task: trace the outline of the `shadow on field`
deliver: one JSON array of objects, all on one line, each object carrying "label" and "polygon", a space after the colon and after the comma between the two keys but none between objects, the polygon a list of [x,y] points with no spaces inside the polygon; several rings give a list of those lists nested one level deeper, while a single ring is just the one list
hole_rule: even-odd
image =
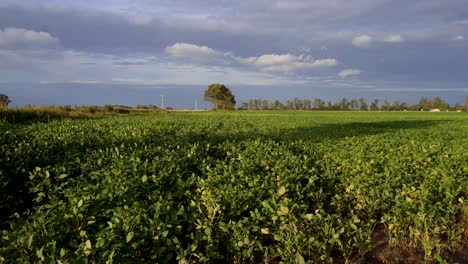
[{"label": "shadow on field", "polygon": [[[359,122],[342,123],[314,124],[307,126],[301,125],[301,126],[286,128],[278,126],[273,126],[267,130],[263,130],[255,124],[252,124],[252,127],[246,131],[238,131],[235,126],[221,126],[213,132],[205,133],[197,133],[200,131],[192,131],[191,135],[186,135],[188,141],[192,142],[197,141],[215,143],[227,141],[234,141],[253,140],[257,139],[278,141],[307,140],[319,142],[325,140],[335,140],[348,137],[360,137],[385,133],[389,133],[412,129],[417,130],[424,129],[451,121],[449,120],[399,120],[395,121]],[[241,127],[242,123],[237,125]]]},{"label": "shadow on field", "polygon": [[348,137],[357,137],[396,132],[401,130],[416,129],[425,129],[442,123],[443,122],[448,122],[448,120],[441,121],[425,120],[410,120],[412,121],[403,120],[401,121],[366,122],[358,122],[335,124],[325,124],[317,126],[304,127],[304,126],[288,130],[284,134],[284,139],[290,139],[295,140],[304,139],[316,141],[331,139],[338,139]]}]

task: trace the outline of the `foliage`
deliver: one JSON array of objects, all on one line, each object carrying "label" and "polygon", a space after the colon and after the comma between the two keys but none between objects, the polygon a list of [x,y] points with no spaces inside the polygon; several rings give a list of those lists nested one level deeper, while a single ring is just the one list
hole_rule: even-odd
[{"label": "foliage", "polygon": [[7,95],[5,94],[1,94],[0,92],[0,108],[4,108],[8,107],[8,106],[11,102],[11,101]]},{"label": "foliage", "polygon": [[0,126],[0,198],[1,212],[9,211],[13,216],[3,223],[0,241],[0,261],[22,263],[77,263],[81,262],[102,263],[189,263],[210,262],[243,263],[280,262],[319,263],[364,261],[372,246],[372,235],[378,226],[383,228],[390,239],[390,246],[403,246],[422,252],[428,262],[435,258],[439,259],[467,239],[468,197],[467,115],[452,113],[362,113],[221,112],[223,113],[177,113],[154,115],[110,116],[97,119],[80,119],[21,125]]},{"label": "foliage", "polygon": [[247,101],[242,103],[238,110],[337,110],[348,111],[352,110],[367,111],[405,111],[409,110],[414,111],[427,111],[432,109],[447,110],[463,110],[468,111],[468,97],[465,101],[465,108],[459,102],[452,107],[443,99],[438,96],[432,99],[426,97],[422,97],[418,104],[412,105],[398,100],[394,101],[384,100],[381,105],[379,99],[374,99],[369,106],[365,98],[353,99],[344,98],[334,103],[325,101],[319,98],[315,98],[312,100],[305,98],[306,99],[295,98],[292,100],[287,100],[285,104],[284,104],[278,100],[271,101],[263,99],[250,99]]},{"label": "foliage", "polygon": [[211,102],[216,110],[223,109],[223,110],[230,109],[234,109],[235,103],[236,103],[235,98],[230,89],[225,86],[224,84],[215,83],[209,85],[207,90],[204,93],[204,100],[209,101]]},{"label": "foliage", "polygon": [[112,112],[114,109],[115,108],[111,105],[107,104],[103,106],[104,110],[108,112]]},{"label": "foliage", "polygon": [[106,115],[129,114],[136,114],[157,113],[159,110],[155,108],[132,108],[124,106],[106,105],[102,107],[96,106],[82,106],[73,108],[69,105],[63,106],[30,106],[19,108],[11,109],[0,108],[0,121],[4,123],[19,124],[19,123],[50,122],[54,120],[59,120],[80,118],[87,117],[101,117]]},{"label": "foliage", "polygon": [[30,107],[32,108],[12,109],[4,109],[0,108],[0,120],[4,123],[14,123],[18,124],[20,123],[43,122],[49,122],[52,120],[60,119],[71,117],[70,111],[66,107],[58,108],[46,108]]}]

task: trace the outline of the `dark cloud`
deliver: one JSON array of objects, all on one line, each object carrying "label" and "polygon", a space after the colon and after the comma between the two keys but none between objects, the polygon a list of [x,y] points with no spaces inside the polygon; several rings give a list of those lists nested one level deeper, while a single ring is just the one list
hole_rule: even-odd
[{"label": "dark cloud", "polygon": [[[47,81],[110,82],[114,80],[128,80],[131,84],[164,82],[209,83],[214,78],[240,83],[256,82],[271,86],[285,84],[300,86],[308,84],[312,87],[352,86],[357,85],[380,88],[384,87],[468,87],[466,55],[468,51],[468,6],[465,0],[440,1],[372,0],[328,1],[289,0],[277,1],[261,0],[239,1],[215,0],[139,0],[87,1],[29,0],[19,3],[12,0],[5,0],[0,6],[0,79],[10,81],[27,80],[31,82]],[[328,63],[329,67],[314,67],[315,63]],[[281,93],[275,89],[272,95]],[[5,34],[7,28],[14,29]]]},{"label": "dark cloud", "polygon": [[123,17],[106,12],[90,11],[70,8],[55,10],[51,8],[41,7],[33,8],[35,9],[11,5],[0,9],[0,27],[16,27],[47,32],[59,38],[64,48],[76,50],[98,52],[116,52],[120,50],[125,51],[132,49],[138,51],[149,51],[164,47],[168,41],[168,31],[164,29],[163,23],[154,21],[151,27],[147,26],[145,27],[132,25]]},{"label": "dark cloud", "polygon": [[10,5],[0,8],[0,28],[14,27],[47,32],[59,38],[64,48],[84,51],[120,54],[133,53],[161,53],[166,46],[179,42],[193,43],[200,45],[208,45],[218,49],[248,54],[264,52],[275,52],[271,47],[275,36],[258,36],[253,33],[238,32],[234,33],[195,26],[197,24],[170,23],[154,17],[148,24],[135,24],[127,17],[109,12],[71,8],[65,8],[55,9],[51,7],[38,6],[34,8],[27,8],[15,5]]}]

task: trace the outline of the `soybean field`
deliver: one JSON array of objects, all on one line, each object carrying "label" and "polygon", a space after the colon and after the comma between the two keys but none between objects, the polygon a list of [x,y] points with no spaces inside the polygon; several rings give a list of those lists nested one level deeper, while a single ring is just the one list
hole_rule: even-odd
[{"label": "soybean field", "polygon": [[68,118],[23,124],[0,123],[0,263],[356,263],[467,263],[468,239],[468,115],[464,113],[392,112],[233,111],[223,112],[164,113],[80,118]]}]

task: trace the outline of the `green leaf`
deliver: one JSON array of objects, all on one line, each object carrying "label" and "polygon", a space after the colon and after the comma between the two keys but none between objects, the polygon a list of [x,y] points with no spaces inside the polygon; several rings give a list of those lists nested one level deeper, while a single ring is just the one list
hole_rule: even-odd
[{"label": "green leaf", "polygon": [[43,251],[43,247],[42,247],[38,250],[36,250],[36,253],[37,257],[41,259],[42,260],[44,260]]},{"label": "green leaf", "polygon": [[438,263],[445,264],[449,263],[438,254],[437,253],[434,257],[437,261]]},{"label": "green leaf", "polygon": [[62,174],[57,177],[59,179],[63,179],[69,176],[67,175],[69,174]]},{"label": "green leaf", "polygon": [[353,215],[352,218],[354,223],[359,223],[360,221],[360,219],[355,215]]},{"label": "green leaf", "polygon": [[78,207],[81,207],[83,204],[83,199],[80,199],[79,203],[78,201]]},{"label": "green leaf", "polygon": [[85,243],[84,248],[84,252],[83,252],[85,256],[89,256],[91,253],[92,245],[90,240],[87,240]]},{"label": "green leaf", "polygon": [[289,208],[282,205],[280,205],[280,210],[277,211],[277,214],[280,215],[287,215],[289,212]]},{"label": "green leaf", "polygon": [[66,254],[66,250],[63,248],[61,248],[60,253],[61,258],[62,257]]},{"label": "green leaf", "polygon": [[126,241],[127,243],[132,240],[132,239],[134,236],[134,232],[132,231],[128,233],[126,237]]},{"label": "green leaf", "polygon": [[31,247],[33,241],[33,238],[34,234],[31,234],[28,239],[28,248],[32,248]]},{"label": "green leaf", "polygon": [[299,253],[296,253],[295,259],[297,264],[305,264],[305,261],[302,255],[298,252]]},{"label": "green leaf", "polygon": [[283,186],[281,186],[278,191],[278,193],[281,197],[284,193],[285,195],[286,190],[287,189]]},{"label": "green leaf", "polygon": [[148,178],[147,179],[147,175],[143,175],[141,179],[141,180],[144,184],[146,182]]}]

